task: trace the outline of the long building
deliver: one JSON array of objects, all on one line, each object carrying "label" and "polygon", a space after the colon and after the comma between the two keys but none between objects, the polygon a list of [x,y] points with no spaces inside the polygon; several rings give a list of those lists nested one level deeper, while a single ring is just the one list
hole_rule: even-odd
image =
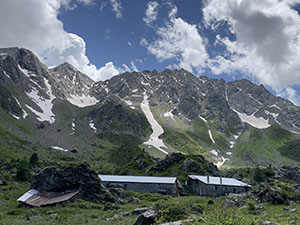
[{"label": "long building", "polygon": [[197,195],[204,196],[213,196],[226,195],[230,193],[241,193],[249,191],[251,189],[251,185],[249,185],[245,183],[238,180],[232,178],[214,177],[210,176],[206,176],[188,175],[187,180],[187,187]]},{"label": "long building", "polygon": [[118,187],[122,188],[126,190],[131,190],[136,192],[149,193],[156,193],[172,195],[179,195],[180,191],[182,191],[182,187],[176,177],[164,177],[142,176],[134,176],[104,175],[99,175],[99,177],[102,182],[102,184],[109,188],[112,187]]}]

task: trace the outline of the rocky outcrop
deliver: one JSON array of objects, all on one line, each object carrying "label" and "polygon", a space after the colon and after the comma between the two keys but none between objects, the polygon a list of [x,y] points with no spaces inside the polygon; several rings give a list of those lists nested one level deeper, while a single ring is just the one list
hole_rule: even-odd
[{"label": "rocky outcrop", "polygon": [[274,187],[266,186],[264,189],[257,192],[255,192],[256,197],[263,202],[269,202],[273,204],[282,204],[286,203],[286,196],[284,195],[279,187],[275,188]]},{"label": "rocky outcrop", "polygon": [[82,197],[91,201],[96,202],[115,202],[116,200],[110,192],[102,185],[100,180],[96,172],[86,163],[79,164],[67,165],[63,166],[63,165],[53,167],[49,167],[42,170],[39,174],[33,175],[31,182],[31,189],[36,189],[43,193],[43,191],[50,192],[64,192],[70,190],[79,190]]},{"label": "rocky outcrop", "polygon": [[155,219],[159,216],[158,215],[156,211],[151,209],[152,210],[148,210],[143,213],[139,216],[134,224],[135,225],[150,225],[155,223]]},{"label": "rocky outcrop", "polygon": [[152,171],[156,173],[162,172],[169,168],[180,161],[184,159],[184,155],[180,153],[173,153],[168,155],[164,158],[164,159],[158,162],[151,170]]},{"label": "rocky outcrop", "polygon": [[282,179],[289,179],[298,182],[300,181],[300,167],[299,167],[284,166],[277,171],[276,170],[275,178]]}]

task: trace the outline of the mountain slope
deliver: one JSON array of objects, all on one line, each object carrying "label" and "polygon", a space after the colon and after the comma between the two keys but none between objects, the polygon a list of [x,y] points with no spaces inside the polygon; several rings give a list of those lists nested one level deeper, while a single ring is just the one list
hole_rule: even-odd
[{"label": "mountain slope", "polygon": [[184,70],[145,71],[141,72],[125,73],[105,81],[95,82],[67,62],[49,70],[30,50],[16,48],[0,49],[0,107],[5,115],[0,126],[4,129],[10,129],[13,134],[32,143],[38,143],[51,151],[69,152],[76,149],[79,158],[87,157],[91,159],[96,155],[103,161],[109,158],[108,154],[111,149],[121,147],[121,143],[115,144],[115,140],[110,137],[118,137],[126,143],[128,139],[123,137],[128,135],[138,140],[136,145],[141,149],[145,148],[152,156],[163,157],[168,153],[176,151],[191,154],[202,154],[220,166],[226,165],[230,166],[241,165],[246,161],[249,165],[260,164],[297,163],[276,150],[287,141],[292,141],[298,138],[297,132],[300,132],[300,108],[287,100],[273,95],[261,85],[257,85],[245,79],[239,81],[227,82],[202,76],[198,77]]}]

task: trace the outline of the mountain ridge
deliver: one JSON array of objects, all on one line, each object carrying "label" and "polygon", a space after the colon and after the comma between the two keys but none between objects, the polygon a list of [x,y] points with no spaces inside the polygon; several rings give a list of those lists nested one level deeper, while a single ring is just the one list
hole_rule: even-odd
[{"label": "mountain ridge", "polygon": [[[250,161],[255,163],[255,158],[260,154],[266,155],[266,163],[276,163],[268,152],[272,151],[283,162],[290,162],[282,155],[277,155],[276,149],[291,139],[299,138],[296,133],[300,132],[300,107],[285,99],[273,95],[262,85],[255,84],[245,79],[228,82],[203,76],[197,77],[191,73],[182,69],[175,70],[132,72],[127,72],[104,81],[95,82],[69,63],[64,63],[56,67],[49,69],[29,50],[21,48],[0,49],[0,85],[6,88],[0,97],[0,105],[2,109],[13,116],[19,126],[27,126],[36,135],[30,135],[18,130],[14,131],[33,142],[38,142],[51,148],[64,150],[77,149],[84,155],[84,151],[95,151],[94,146],[96,142],[107,141],[100,138],[109,133],[116,135],[131,135],[140,140],[139,148],[144,148],[156,157],[164,157],[165,153],[177,151],[195,154],[203,154],[215,162],[217,166],[232,165],[248,157],[250,151],[253,156]],[[271,137],[265,134],[265,130],[278,125],[292,133],[280,141],[275,143]],[[252,145],[247,142],[253,140],[247,137],[247,131],[250,136],[255,133],[264,141],[259,147],[261,152],[257,153]],[[110,142],[103,151],[107,150],[115,145]],[[11,125],[4,121],[2,126],[10,127]],[[86,140],[85,144],[79,140]]]}]

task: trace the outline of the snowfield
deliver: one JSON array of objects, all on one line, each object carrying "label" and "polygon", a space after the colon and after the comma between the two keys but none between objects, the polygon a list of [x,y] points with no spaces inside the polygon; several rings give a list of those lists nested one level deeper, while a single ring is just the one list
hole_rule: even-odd
[{"label": "snowfield", "polygon": [[261,117],[258,118],[253,115],[256,113],[254,113],[250,115],[244,114],[246,113],[241,113],[236,110],[232,108],[231,108],[233,111],[237,113],[242,122],[245,122],[249,124],[254,127],[258,128],[259,129],[263,129],[267,128],[271,126],[271,124],[269,124],[269,121]]},{"label": "snowfield", "polygon": [[169,153],[161,148],[167,148],[165,144],[164,145],[163,140],[162,140],[158,137],[165,132],[164,131],[162,127],[160,125],[155,119],[150,109],[149,104],[148,95],[147,97],[146,92],[144,92],[144,99],[140,106],[145,115],[147,119],[151,125],[153,132],[150,136],[149,140],[143,143],[146,145],[149,145],[154,147],[160,151],[166,154],[168,154]]},{"label": "snowfield", "polygon": [[99,102],[96,98],[89,95],[85,95],[83,94],[82,96],[76,95],[70,95],[70,97],[66,99],[70,102],[70,103],[81,108],[94,105],[98,103]]},{"label": "snowfield", "polygon": [[41,121],[41,122],[45,121],[49,121],[50,124],[53,124],[55,121],[55,115],[52,111],[52,107],[53,107],[52,101],[56,98],[52,93],[52,90],[51,85],[50,85],[48,80],[44,78],[44,81],[46,85],[47,89],[47,94],[49,97],[49,99],[47,99],[39,95],[39,91],[36,89],[34,87],[30,93],[26,93],[28,97],[38,105],[42,112],[40,112],[27,105],[25,106],[29,109],[37,116],[37,120]]}]

